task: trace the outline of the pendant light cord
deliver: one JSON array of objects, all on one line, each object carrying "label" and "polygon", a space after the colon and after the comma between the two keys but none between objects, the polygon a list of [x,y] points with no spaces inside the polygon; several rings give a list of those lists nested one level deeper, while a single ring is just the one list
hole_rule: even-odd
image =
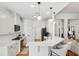
[{"label": "pendant light cord", "polygon": [[52,11],[53,13],[52,8],[51,6],[50,8],[50,12],[51,18],[53,18],[52,15],[53,17]]},{"label": "pendant light cord", "polygon": [[41,2],[38,2],[38,5],[39,9],[38,7],[39,15],[40,17],[40,6]]}]

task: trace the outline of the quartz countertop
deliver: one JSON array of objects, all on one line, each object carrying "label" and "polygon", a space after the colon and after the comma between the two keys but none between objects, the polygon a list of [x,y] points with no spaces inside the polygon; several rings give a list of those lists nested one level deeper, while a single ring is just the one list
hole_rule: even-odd
[{"label": "quartz countertop", "polygon": [[[1,39],[0,42],[0,47],[5,47],[10,45],[16,42],[16,40],[13,40],[9,37],[8,36],[0,38]],[[23,40],[25,37],[24,37],[19,40],[19,41]]]},{"label": "quartz countertop", "polygon": [[51,38],[53,39],[48,39],[44,41],[38,42],[29,42],[28,41],[27,46],[53,46],[63,41],[64,39],[65,38],[56,37]]}]

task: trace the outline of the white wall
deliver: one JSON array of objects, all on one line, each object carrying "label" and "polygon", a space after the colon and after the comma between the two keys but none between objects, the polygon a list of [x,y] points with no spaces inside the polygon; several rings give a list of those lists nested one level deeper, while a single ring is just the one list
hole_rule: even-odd
[{"label": "white wall", "polygon": [[0,11],[0,34],[4,34],[13,33],[14,31],[13,30],[13,26],[14,22],[12,14],[9,14],[11,13],[3,9],[1,10]]},{"label": "white wall", "polygon": [[19,16],[17,16],[17,14],[15,18],[14,12],[10,12],[5,10],[6,9],[0,9],[0,40],[2,40],[6,41],[11,40],[16,37],[19,33],[20,32],[15,33],[14,31],[15,19],[16,18],[16,24],[20,25],[21,27],[21,31],[19,32],[23,31],[23,20],[20,20]]}]

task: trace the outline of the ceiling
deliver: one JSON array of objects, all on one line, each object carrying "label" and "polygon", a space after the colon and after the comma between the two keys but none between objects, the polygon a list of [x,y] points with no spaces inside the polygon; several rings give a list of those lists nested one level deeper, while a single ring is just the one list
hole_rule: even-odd
[{"label": "ceiling", "polygon": [[[37,11],[38,13],[38,6],[36,2],[0,2],[0,8],[6,8],[10,9],[15,12],[19,14],[20,14],[20,17],[21,15],[24,19],[31,20],[36,19],[33,17],[36,13]],[[50,10],[49,7],[53,7],[53,12],[54,10],[56,14],[62,10],[63,8],[69,4],[69,2],[42,2],[40,6],[40,12],[43,20],[44,19],[48,19],[50,16],[50,12],[49,14]],[[35,5],[35,7],[31,7],[31,5]]]},{"label": "ceiling", "polygon": [[73,2],[71,3],[64,8],[61,12],[66,13],[79,13],[79,2]]}]

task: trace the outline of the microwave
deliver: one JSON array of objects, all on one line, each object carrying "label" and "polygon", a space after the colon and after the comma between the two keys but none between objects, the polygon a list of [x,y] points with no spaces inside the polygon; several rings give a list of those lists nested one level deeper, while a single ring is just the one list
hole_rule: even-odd
[{"label": "microwave", "polygon": [[20,25],[14,25],[14,29],[15,33],[16,31],[20,31]]}]

